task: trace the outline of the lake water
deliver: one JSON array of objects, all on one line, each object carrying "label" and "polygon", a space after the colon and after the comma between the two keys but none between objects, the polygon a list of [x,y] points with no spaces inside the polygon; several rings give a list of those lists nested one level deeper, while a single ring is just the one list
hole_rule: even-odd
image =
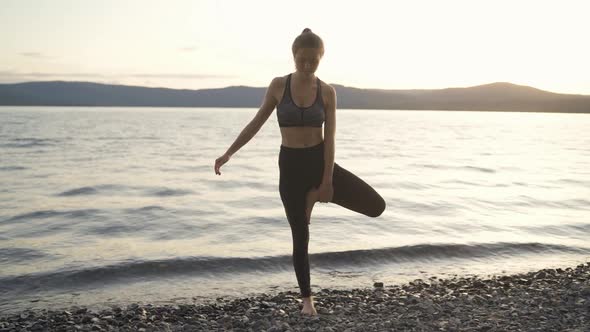
[{"label": "lake water", "polygon": [[[275,112],[258,134],[221,168],[221,176],[214,175],[214,160],[227,149],[258,109],[207,108],[0,107],[0,313],[23,309],[77,305],[101,306],[134,302],[179,303],[205,302],[218,296],[241,296],[287,290],[299,292],[291,261],[291,234],[278,191],[280,134]],[[377,219],[361,215],[334,204],[315,204],[310,229],[311,289],[371,287],[376,280],[391,285],[434,276],[507,274],[544,268],[573,266],[590,260],[590,114],[359,110],[338,109],[335,161],[373,186],[384,197],[388,208]]]}]

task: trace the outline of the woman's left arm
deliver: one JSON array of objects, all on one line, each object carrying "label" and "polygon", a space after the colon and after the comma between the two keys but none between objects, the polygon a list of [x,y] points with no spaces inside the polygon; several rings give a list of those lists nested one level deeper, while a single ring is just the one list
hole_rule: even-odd
[{"label": "woman's left arm", "polygon": [[324,171],[320,188],[320,202],[326,202],[331,201],[333,193],[332,182],[335,154],[335,140],[336,118],[336,112],[337,98],[335,89],[329,85],[328,94],[328,102],[325,106],[324,144]]}]

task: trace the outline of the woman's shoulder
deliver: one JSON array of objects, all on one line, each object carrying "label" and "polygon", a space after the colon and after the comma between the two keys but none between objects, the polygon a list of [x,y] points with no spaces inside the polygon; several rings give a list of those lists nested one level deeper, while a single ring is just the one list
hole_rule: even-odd
[{"label": "woman's shoulder", "polygon": [[284,91],[286,86],[286,82],[288,75],[284,75],[286,76],[280,76],[274,77],[269,85],[268,89],[268,93],[274,97],[278,104],[283,98]]},{"label": "woman's shoulder", "polygon": [[331,85],[325,82],[320,79],[320,81],[319,79],[321,85],[320,85],[322,93],[325,93],[329,95],[336,95],[336,92],[335,88]]},{"label": "woman's shoulder", "polygon": [[282,76],[278,76],[274,77],[272,81],[277,83],[281,83],[284,84],[286,82],[289,75],[289,74]]},{"label": "woman's shoulder", "polygon": [[287,75],[281,76],[277,76],[273,78],[270,84],[270,87],[277,89],[284,88],[285,85],[288,77],[288,73]]}]

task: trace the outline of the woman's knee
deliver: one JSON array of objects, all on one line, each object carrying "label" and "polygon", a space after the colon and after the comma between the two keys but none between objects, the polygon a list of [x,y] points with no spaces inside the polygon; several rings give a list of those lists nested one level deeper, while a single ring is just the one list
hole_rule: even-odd
[{"label": "woman's knee", "polygon": [[381,215],[384,211],[386,207],[386,205],[385,201],[382,197],[378,197],[380,198],[376,200],[376,204],[374,209],[373,209],[369,215],[371,217],[375,218]]}]

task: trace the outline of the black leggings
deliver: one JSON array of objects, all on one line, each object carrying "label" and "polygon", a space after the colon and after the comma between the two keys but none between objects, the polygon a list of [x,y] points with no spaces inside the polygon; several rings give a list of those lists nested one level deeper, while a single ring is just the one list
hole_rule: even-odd
[{"label": "black leggings", "polygon": [[[305,148],[292,148],[281,145],[278,162],[280,171],[279,189],[281,198],[292,233],[293,243],[293,263],[302,298],[311,296],[309,259],[308,256],[309,230],[306,213],[306,196],[309,189],[318,188],[322,181],[324,166],[324,144],[323,140],[320,144]],[[331,203],[337,204],[353,211],[372,217],[376,217],[382,214],[386,205],[384,199],[368,184],[352,173],[334,163],[332,183],[334,191]]]}]

